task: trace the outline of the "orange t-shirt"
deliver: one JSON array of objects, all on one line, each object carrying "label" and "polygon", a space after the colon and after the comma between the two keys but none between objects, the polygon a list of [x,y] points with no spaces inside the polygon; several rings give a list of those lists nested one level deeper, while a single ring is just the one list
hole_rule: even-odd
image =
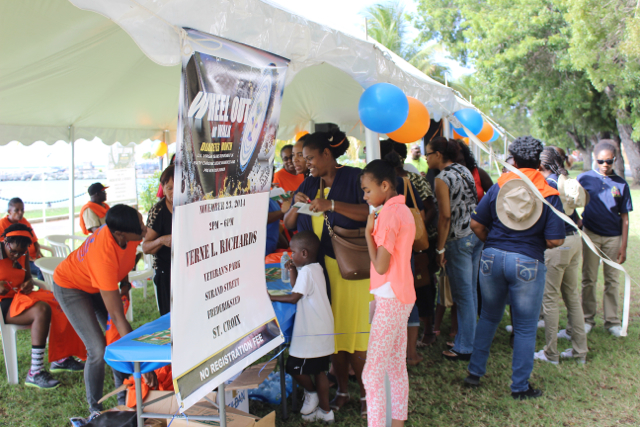
[{"label": "orange t-shirt", "polygon": [[284,169],[282,169],[274,173],[273,179],[273,183],[279,185],[284,191],[289,192],[296,191],[300,185],[304,180],[304,174],[295,175],[288,172]]},{"label": "orange t-shirt", "polygon": [[[7,258],[2,258],[2,254],[0,251],[0,281],[6,281],[9,288],[19,288],[25,280],[26,271],[24,270],[25,266],[25,256],[20,257],[18,260],[23,269],[17,269],[13,267],[13,261]],[[15,298],[15,293],[12,289],[6,294],[0,296],[0,300],[7,298]]]},{"label": "orange t-shirt", "polygon": [[[32,239],[32,243],[29,247],[29,256],[32,261],[36,259],[36,251],[35,244],[38,240],[35,231],[29,221],[24,218],[22,218],[18,223],[25,225],[31,228],[33,236]],[[0,235],[4,234],[4,230],[8,227],[14,223],[9,222],[8,216],[6,216],[0,220]]]},{"label": "orange t-shirt", "polygon": [[93,294],[97,293],[101,290],[108,291],[118,290],[120,281],[125,278],[134,267],[137,247],[140,242],[128,242],[126,249],[122,249],[115,240],[107,226],[105,224],[87,238],[83,245],[70,254],[63,262],[59,264],[54,273],[54,280],[56,284],[64,288],[77,289]]},{"label": "orange t-shirt", "polygon": [[415,221],[410,209],[406,206],[405,197],[400,195],[387,200],[377,218],[372,234],[375,244],[379,247],[384,247],[391,255],[388,271],[384,274],[378,274],[372,264],[370,272],[370,291],[389,283],[397,299],[404,304],[413,304],[416,298],[413,275],[411,268],[411,254],[416,232]]}]

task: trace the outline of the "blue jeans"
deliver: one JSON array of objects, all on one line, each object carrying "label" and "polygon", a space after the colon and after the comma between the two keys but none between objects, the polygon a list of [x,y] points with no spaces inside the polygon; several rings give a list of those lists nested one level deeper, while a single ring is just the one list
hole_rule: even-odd
[{"label": "blue jeans", "polygon": [[479,280],[483,299],[482,310],[476,331],[474,349],[469,366],[469,373],[481,377],[486,373],[486,367],[493,338],[503,315],[507,299],[510,298],[513,315],[512,321],[515,335],[512,365],[512,392],[523,392],[529,389],[529,378],[533,368],[537,326],[545,285],[546,267],[544,262],[516,253],[502,251],[494,248],[483,250],[481,261]]},{"label": "blue jeans", "polygon": [[42,281],[44,281],[44,277],[40,269],[36,265],[34,261],[30,261],[30,265],[31,273],[33,278],[36,278]]},{"label": "blue jeans", "polygon": [[453,301],[457,304],[458,332],[456,336],[453,350],[462,354],[469,354],[473,352],[473,345],[476,328],[477,314],[477,285],[479,265],[483,244],[473,233],[471,235],[455,240],[447,242],[445,246],[446,272],[449,279]]}]

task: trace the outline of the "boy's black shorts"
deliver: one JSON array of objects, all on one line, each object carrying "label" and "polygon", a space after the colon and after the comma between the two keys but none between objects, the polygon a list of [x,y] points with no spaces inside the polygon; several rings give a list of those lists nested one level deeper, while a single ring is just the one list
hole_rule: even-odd
[{"label": "boy's black shorts", "polygon": [[286,368],[286,372],[292,375],[315,375],[329,370],[330,356],[325,356],[317,358],[298,358],[290,355],[287,360]]}]

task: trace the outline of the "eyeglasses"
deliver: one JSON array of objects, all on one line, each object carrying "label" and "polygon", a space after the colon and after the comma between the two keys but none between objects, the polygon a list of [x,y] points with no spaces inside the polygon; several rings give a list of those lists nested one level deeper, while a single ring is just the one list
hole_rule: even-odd
[{"label": "eyeglasses", "polygon": [[435,152],[431,152],[429,153],[425,153],[425,157],[429,157],[431,155],[437,153]]},{"label": "eyeglasses", "polygon": [[615,159],[616,158],[612,159],[600,160],[601,159],[596,160],[598,164],[602,165],[602,164],[606,163],[608,165],[612,165],[614,163]]}]

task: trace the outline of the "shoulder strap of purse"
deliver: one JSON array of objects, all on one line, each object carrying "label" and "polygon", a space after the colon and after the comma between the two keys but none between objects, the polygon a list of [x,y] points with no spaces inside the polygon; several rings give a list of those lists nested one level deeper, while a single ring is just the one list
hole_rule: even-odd
[{"label": "shoulder strap of purse", "polygon": [[[409,178],[404,177],[403,179],[404,183],[404,189],[405,199],[408,191],[410,193],[413,203],[414,207],[417,211],[418,207],[415,197],[412,186],[410,182]],[[406,204],[406,199],[405,202]]]},{"label": "shoulder strap of purse", "polygon": [[474,181],[472,186],[469,181],[465,175],[456,168],[457,164],[453,163],[455,164],[452,164],[451,169],[455,173],[460,176],[464,183],[467,188],[468,191],[470,191],[474,198],[474,200],[476,204],[478,203],[478,199],[477,192],[475,188],[475,183]]}]

